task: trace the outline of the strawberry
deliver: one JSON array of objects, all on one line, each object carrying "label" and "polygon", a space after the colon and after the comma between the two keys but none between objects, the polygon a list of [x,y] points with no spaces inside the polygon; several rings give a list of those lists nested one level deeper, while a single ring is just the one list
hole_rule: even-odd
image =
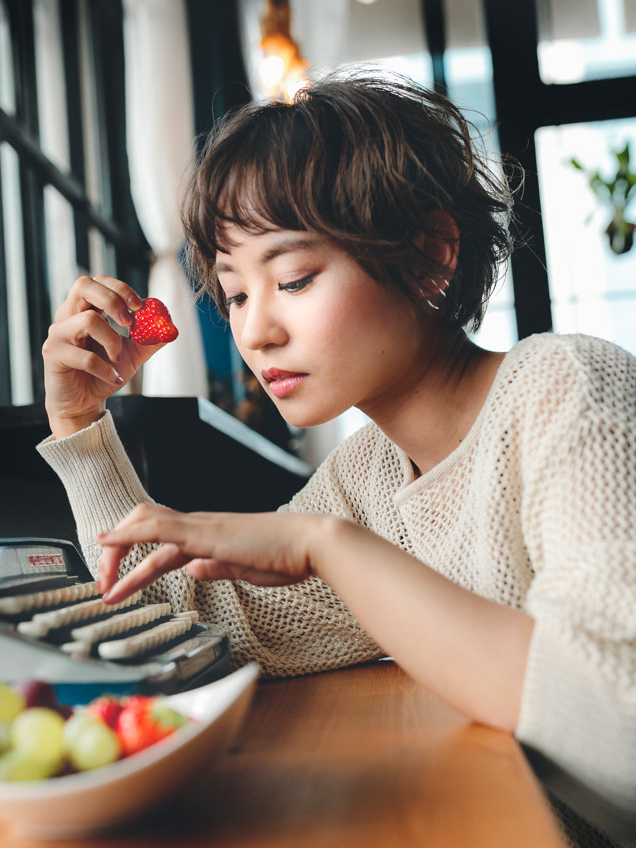
[{"label": "strawberry", "polygon": [[153,297],[143,298],[143,305],[139,310],[133,313],[133,322],[129,329],[129,337],[140,345],[152,345],[174,341],[178,335],[178,330],[174,324],[167,308],[159,299]]},{"label": "strawberry", "polygon": [[124,700],[123,707],[117,719],[116,731],[121,743],[123,756],[129,756],[152,745],[171,734],[178,728],[189,722],[189,718],[178,713],[165,704],[160,697],[133,695]]},{"label": "strawberry", "polygon": [[123,708],[122,704],[116,697],[109,695],[104,695],[93,700],[87,707],[87,711],[93,716],[100,719],[109,727],[114,730],[116,729],[118,718]]}]

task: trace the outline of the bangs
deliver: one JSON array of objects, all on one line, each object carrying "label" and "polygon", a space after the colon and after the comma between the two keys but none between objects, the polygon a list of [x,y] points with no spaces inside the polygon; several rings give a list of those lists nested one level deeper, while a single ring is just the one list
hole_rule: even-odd
[{"label": "bangs", "polygon": [[212,250],[226,252],[234,246],[228,234],[228,224],[251,233],[261,233],[276,229],[300,230],[320,228],[320,217],[306,212],[315,204],[316,180],[308,178],[307,159],[307,140],[310,136],[306,124],[291,113],[288,104],[269,104],[266,108],[260,107],[259,121],[251,121],[245,125],[242,137],[224,138],[222,132],[214,141],[216,165],[208,174],[203,194],[211,200],[207,211]]},{"label": "bangs", "polygon": [[274,169],[267,167],[269,163],[256,163],[252,161],[243,169],[237,163],[228,175],[226,183],[219,194],[214,213],[214,250],[227,253],[236,245],[229,235],[229,224],[250,234],[259,234],[278,229],[301,230],[306,228],[296,211],[296,198],[283,197],[280,188],[280,177],[271,173]]}]

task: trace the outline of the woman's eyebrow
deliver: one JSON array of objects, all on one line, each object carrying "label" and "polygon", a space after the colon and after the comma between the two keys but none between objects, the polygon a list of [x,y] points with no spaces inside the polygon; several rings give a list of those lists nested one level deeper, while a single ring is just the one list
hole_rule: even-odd
[{"label": "woman's eyebrow", "polygon": [[282,240],[268,249],[261,255],[260,260],[261,264],[265,264],[281,255],[294,251],[308,249],[316,247],[319,243],[319,239],[314,237],[300,238],[289,237]]},{"label": "woman's eyebrow", "polygon": [[[319,245],[320,240],[314,237],[300,238],[289,237],[284,239],[267,249],[259,258],[260,264],[264,265],[276,258],[287,253],[299,250],[311,249]],[[230,273],[234,272],[234,268],[230,264],[223,262],[216,263],[216,273]]]}]

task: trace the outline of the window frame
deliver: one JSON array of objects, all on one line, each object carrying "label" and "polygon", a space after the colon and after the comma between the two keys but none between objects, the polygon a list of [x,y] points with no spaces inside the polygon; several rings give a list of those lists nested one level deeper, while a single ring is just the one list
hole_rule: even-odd
[{"label": "window frame", "polygon": [[[91,229],[97,230],[114,250],[116,276],[127,280],[141,294],[145,294],[151,255],[137,218],[131,196],[125,144],[122,6],[119,0],[58,0],[63,44],[71,168],[69,172],[62,170],[41,151],[39,140],[37,86],[35,71],[33,4],[30,0],[3,0],[9,21],[16,100],[15,116],[0,109],[0,141],[9,144],[17,154],[19,167],[31,367],[32,400],[37,403],[44,399],[44,377],[41,349],[51,322],[51,304],[49,295],[44,208],[44,188],[50,185],[69,203],[73,211],[78,274],[90,270],[88,235]],[[105,173],[114,208],[110,211],[90,200],[85,189],[84,150],[82,135],[84,117],[80,94],[80,33],[78,21],[81,7],[88,16],[87,34],[92,50],[100,122],[107,152]],[[0,379],[0,405],[11,405],[14,394],[11,381],[6,255],[2,244],[0,248]],[[10,210],[3,209],[0,195],[0,228]]]}]

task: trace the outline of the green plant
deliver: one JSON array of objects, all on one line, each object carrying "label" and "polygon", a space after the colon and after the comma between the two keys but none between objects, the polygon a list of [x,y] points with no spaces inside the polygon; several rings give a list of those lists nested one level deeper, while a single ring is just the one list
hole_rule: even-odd
[{"label": "green plant", "polygon": [[585,174],[591,189],[603,204],[609,207],[612,217],[605,231],[609,239],[609,246],[615,254],[620,255],[628,252],[634,244],[634,233],[636,229],[636,225],[625,217],[627,208],[636,193],[636,172],[630,168],[630,148],[628,142],[623,149],[613,152],[617,164],[615,172],[607,179],[597,170],[593,171],[585,168],[575,157],[570,160],[572,165]]}]

